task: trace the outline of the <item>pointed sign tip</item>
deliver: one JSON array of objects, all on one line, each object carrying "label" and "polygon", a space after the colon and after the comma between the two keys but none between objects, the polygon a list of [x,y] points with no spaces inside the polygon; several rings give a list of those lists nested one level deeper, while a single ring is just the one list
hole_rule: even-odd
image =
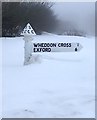
[{"label": "pointed sign tip", "polygon": [[79,52],[83,47],[80,43],[78,48]]}]

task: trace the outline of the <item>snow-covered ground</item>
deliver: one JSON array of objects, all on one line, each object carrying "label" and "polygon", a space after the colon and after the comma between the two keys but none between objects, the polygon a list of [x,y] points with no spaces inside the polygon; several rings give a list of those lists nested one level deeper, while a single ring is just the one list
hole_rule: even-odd
[{"label": "snow-covered ground", "polygon": [[2,117],[2,41],[0,39],[0,120]]},{"label": "snow-covered ground", "polygon": [[[2,53],[3,61],[3,87],[3,117],[14,117],[18,118],[23,117],[31,118],[36,117],[40,118],[43,117],[47,117],[51,118],[52,117],[56,118],[54,117],[60,118],[58,117],[73,118],[81,118],[79,117],[87,118],[91,117],[94,118],[95,116],[95,41],[94,37],[87,37],[89,38],[80,37],[66,36],[48,35],[37,36],[34,36],[34,41],[52,41],[75,42],[79,42],[83,47],[83,49],[79,52],[72,52],[68,53],[64,52],[58,53],[40,53],[41,57],[41,62],[39,62],[25,66],[23,65],[24,59],[24,42],[22,37],[10,38],[2,38],[3,43],[2,45],[3,49]],[[0,39],[0,45],[1,43],[1,37]]]}]

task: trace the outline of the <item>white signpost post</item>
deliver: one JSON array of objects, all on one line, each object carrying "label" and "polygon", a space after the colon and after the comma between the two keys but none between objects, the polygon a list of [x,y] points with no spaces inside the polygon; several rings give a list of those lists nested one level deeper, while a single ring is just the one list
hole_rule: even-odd
[{"label": "white signpost post", "polygon": [[32,53],[31,55],[32,51],[32,45],[31,41],[33,40],[33,35],[36,35],[35,31],[33,29],[29,23],[28,23],[21,34],[22,35],[24,35],[25,46],[24,47],[25,51],[24,52],[25,56],[24,54],[24,65],[30,64],[29,63],[29,62],[32,57]]},{"label": "white signpost post", "polygon": [[33,56],[33,53],[48,52],[77,52],[81,50],[83,48],[81,44],[79,43],[68,42],[64,43],[58,42],[60,43],[49,42],[51,43],[45,42],[46,43],[39,42],[35,42],[34,44],[33,39],[33,35],[36,35],[35,31],[33,29],[29,23],[28,23],[26,27],[25,26],[23,33],[22,31],[22,35],[24,35],[25,47],[25,52],[24,65],[25,65],[29,64],[33,62],[37,59],[38,59],[38,55],[36,55],[34,54]]}]

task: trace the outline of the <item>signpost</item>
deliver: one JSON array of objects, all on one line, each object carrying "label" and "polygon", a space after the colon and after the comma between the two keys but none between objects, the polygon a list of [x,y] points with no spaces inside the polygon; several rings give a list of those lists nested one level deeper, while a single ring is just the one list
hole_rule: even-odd
[{"label": "signpost", "polygon": [[29,62],[32,57],[32,45],[31,41],[33,40],[33,35],[36,35],[35,31],[33,29],[29,23],[28,23],[21,34],[22,35],[24,35],[24,39],[25,43],[24,48],[25,49],[24,54],[24,65],[30,64],[29,63]]},{"label": "signpost", "polygon": [[36,35],[35,31],[33,29],[29,23],[28,22],[27,26],[26,26],[21,34],[22,35],[24,35],[25,47],[24,46],[25,50],[24,65],[27,65],[31,63],[37,59],[38,57],[37,53],[36,55],[34,54],[33,56],[33,53],[48,52],[78,52],[83,48],[81,44],[80,43],[68,42],[60,42],[56,43],[52,42],[44,42],[46,43],[38,42],[33,42],[33,35]]},{"label": "signpost", "polygon": [[72,43],[74,42],[70,43],[71,42],[67,43],[62,43],[58,42],[60,43],[32,43],[32,52],[77,52],[81,50],[82,49],[82,45],[79,43]]}]

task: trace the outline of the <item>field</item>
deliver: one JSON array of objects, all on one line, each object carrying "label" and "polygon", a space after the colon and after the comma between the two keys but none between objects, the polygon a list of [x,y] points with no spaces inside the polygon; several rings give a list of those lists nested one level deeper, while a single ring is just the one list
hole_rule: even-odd
[{"label": "field", "polygon": [[70,118],[94,118],[95,116],[95,38],[93,37],[87,37],[61,36],[49,34],[46,35],[36,36],[35,35],[33,41],[52,41],[71,42],[78,42],[83,46],[82,50],[78,52],[74,52],[44,53],[40,53],[40,61],[25,66],[23,65],[24,59],[24,44],[23,37],[7,38],[0,38],[0,46],[1,44],[1,39],[2,41],[2,57],[2,65],[3,69],[2,80],[3,86],[2,84],[3,91],[2,95],[3,99],[3,109],[2,114],[3,112],[3,117],[12,117],[21,118],[25,117],[30,118],[42,118],[46,117],[48,118],[52,118],[50,117],[57,118],[61,117]]}]

